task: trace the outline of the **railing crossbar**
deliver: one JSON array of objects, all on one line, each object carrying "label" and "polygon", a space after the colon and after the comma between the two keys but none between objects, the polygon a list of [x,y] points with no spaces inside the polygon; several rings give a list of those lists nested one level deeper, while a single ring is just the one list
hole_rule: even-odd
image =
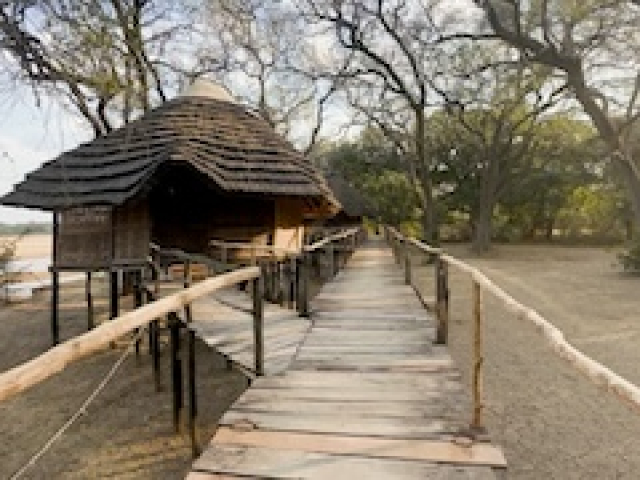
[{"label": "railing crossbar", "polygon": [[535,310],[519,302],[497,285],[478,269],[460,260],[445,253],[442,249],[431,246],[415,239],[406,237],[391,227],[387,227],[386,238],[396,250],[399,243],[410,244],[425,253],[436,256],[438,260],[456,268],[469,275],[472,281],[473,294],[473,303],[474,333],[473,337],[474,363],[472,371],[473,403],[472,427],[482,427],[482,375],[484,359],[482,349],[482,324],[483,320],[482,303],[482,291],[488,292],[501,302],[505,308],[519,318],[533,323],[539,332],[545,339],[553,352],[589,379],[593,383],[611,393],[640,413],[640,387],[630,382],[602,364],[589,357],[569,343],[565,338],[564,333]]}]

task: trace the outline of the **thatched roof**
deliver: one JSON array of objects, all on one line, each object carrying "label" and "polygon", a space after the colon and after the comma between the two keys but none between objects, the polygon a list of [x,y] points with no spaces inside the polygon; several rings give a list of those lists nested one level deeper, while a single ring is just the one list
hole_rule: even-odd
[{"label": "thatched roof", "polygon": [[357,189],[352,185],[342,176],[334,172],[331,172],[324,175],[334,195],[338,200],[342,206],[342,211],[346,216],[355,218],[365,216],[375,216],[374,209],[370,201]]},{"label": "thatched roof", "polygon": [[137,194],[161,165],[173,162],[184,162],[211,179],[221,189],[228,192],[307,197],[333,211],[338,205],[321,174],[298,152],[288,143],[274,132],[267,122],[248,111],[242,106],[220,97],[202,96],[202,92],[196,91],[168,102],[131,123],[110,133],[62,154],[32,173],[10,193],[0,199],[1,204],[50,210],[57,210],[73,206],[102,205],[120,205]]}]

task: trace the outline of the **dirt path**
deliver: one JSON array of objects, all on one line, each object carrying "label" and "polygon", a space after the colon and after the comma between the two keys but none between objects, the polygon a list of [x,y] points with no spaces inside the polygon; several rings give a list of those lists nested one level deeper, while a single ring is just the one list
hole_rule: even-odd
[{"label": "dirt path", "polygon": [[[509,314],[493,298],[486,298],[487,321],[485,337],[486,359],[485,379],[488,427],[494,440],[503,445],[510,464],[509,478],[518,480],[559,479],[637,479],[640,471],[640,451],[637,447],[637,436],[640,429],[640,416],[623,405],[612,396],[598,389],[553,354],[533,327]],[[633,382],[640,385],[640,351],[638,344],[640,329],[638,292],[640,279],[622,275],[614,268],[615,256],[611,251],[594,248],[501,246],[487,259],[470,258],[465,247],[452,246],[449,251],[477,266],[518,300],[534,308],[564,332],[568,340],[583,351]],[[451,349],[468,379],[470,360],[470,282],[463,274],[453,273],[451,280],[452,302]],[[417,273],[423,280],[425,295],[432,295],[432,271],[424,266]]]}]

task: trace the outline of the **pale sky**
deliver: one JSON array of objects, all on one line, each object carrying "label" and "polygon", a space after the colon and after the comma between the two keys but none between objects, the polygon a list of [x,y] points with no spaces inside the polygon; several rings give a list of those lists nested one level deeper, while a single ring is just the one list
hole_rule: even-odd
[{"label": "pale sky", "polygon": [[[43,98],[39,108],[32,93],[23,87],[13,93],[4,92],[0,100],[0,195],[9,192],[15,184],[22,180],[26,174],[36,169],[45,161],[52,159],[63,151],[73,148],[79,143],[90,138],[90,133],[75,117]],[[32,221],[51,221],[51,213],[35,210],[19,209],[0,206],[0,223],[24,223]]]}]

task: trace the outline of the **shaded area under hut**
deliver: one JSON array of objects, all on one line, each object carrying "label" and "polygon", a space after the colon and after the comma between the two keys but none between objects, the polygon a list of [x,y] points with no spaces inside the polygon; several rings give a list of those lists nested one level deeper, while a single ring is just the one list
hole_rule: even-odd
[{"label": "shaded area under hut", "polygon": [[133,122],[62,154],[28,175],[14,190],[0,199],[1,204],[52,211],[54,219],[52,334],[54,344],[58,342],[58,274],[62,271],[86,271],[89,293],[91,272],[103,271],[111,273],[111,317],[118,315],[118,272],[132,272],[126,276],[141,279],[150,257],[150,245],[206,256],[211,254],[211,241],[234,242],[273,248],[255,249],[253,255],[278,249],[287,252],[299,252],[303,245],[305,224],[333,216],[341,208],[320,172],[272,129],[268,123],[232,99],[226,89],[198,80],[181,96],[169,101]]}]

